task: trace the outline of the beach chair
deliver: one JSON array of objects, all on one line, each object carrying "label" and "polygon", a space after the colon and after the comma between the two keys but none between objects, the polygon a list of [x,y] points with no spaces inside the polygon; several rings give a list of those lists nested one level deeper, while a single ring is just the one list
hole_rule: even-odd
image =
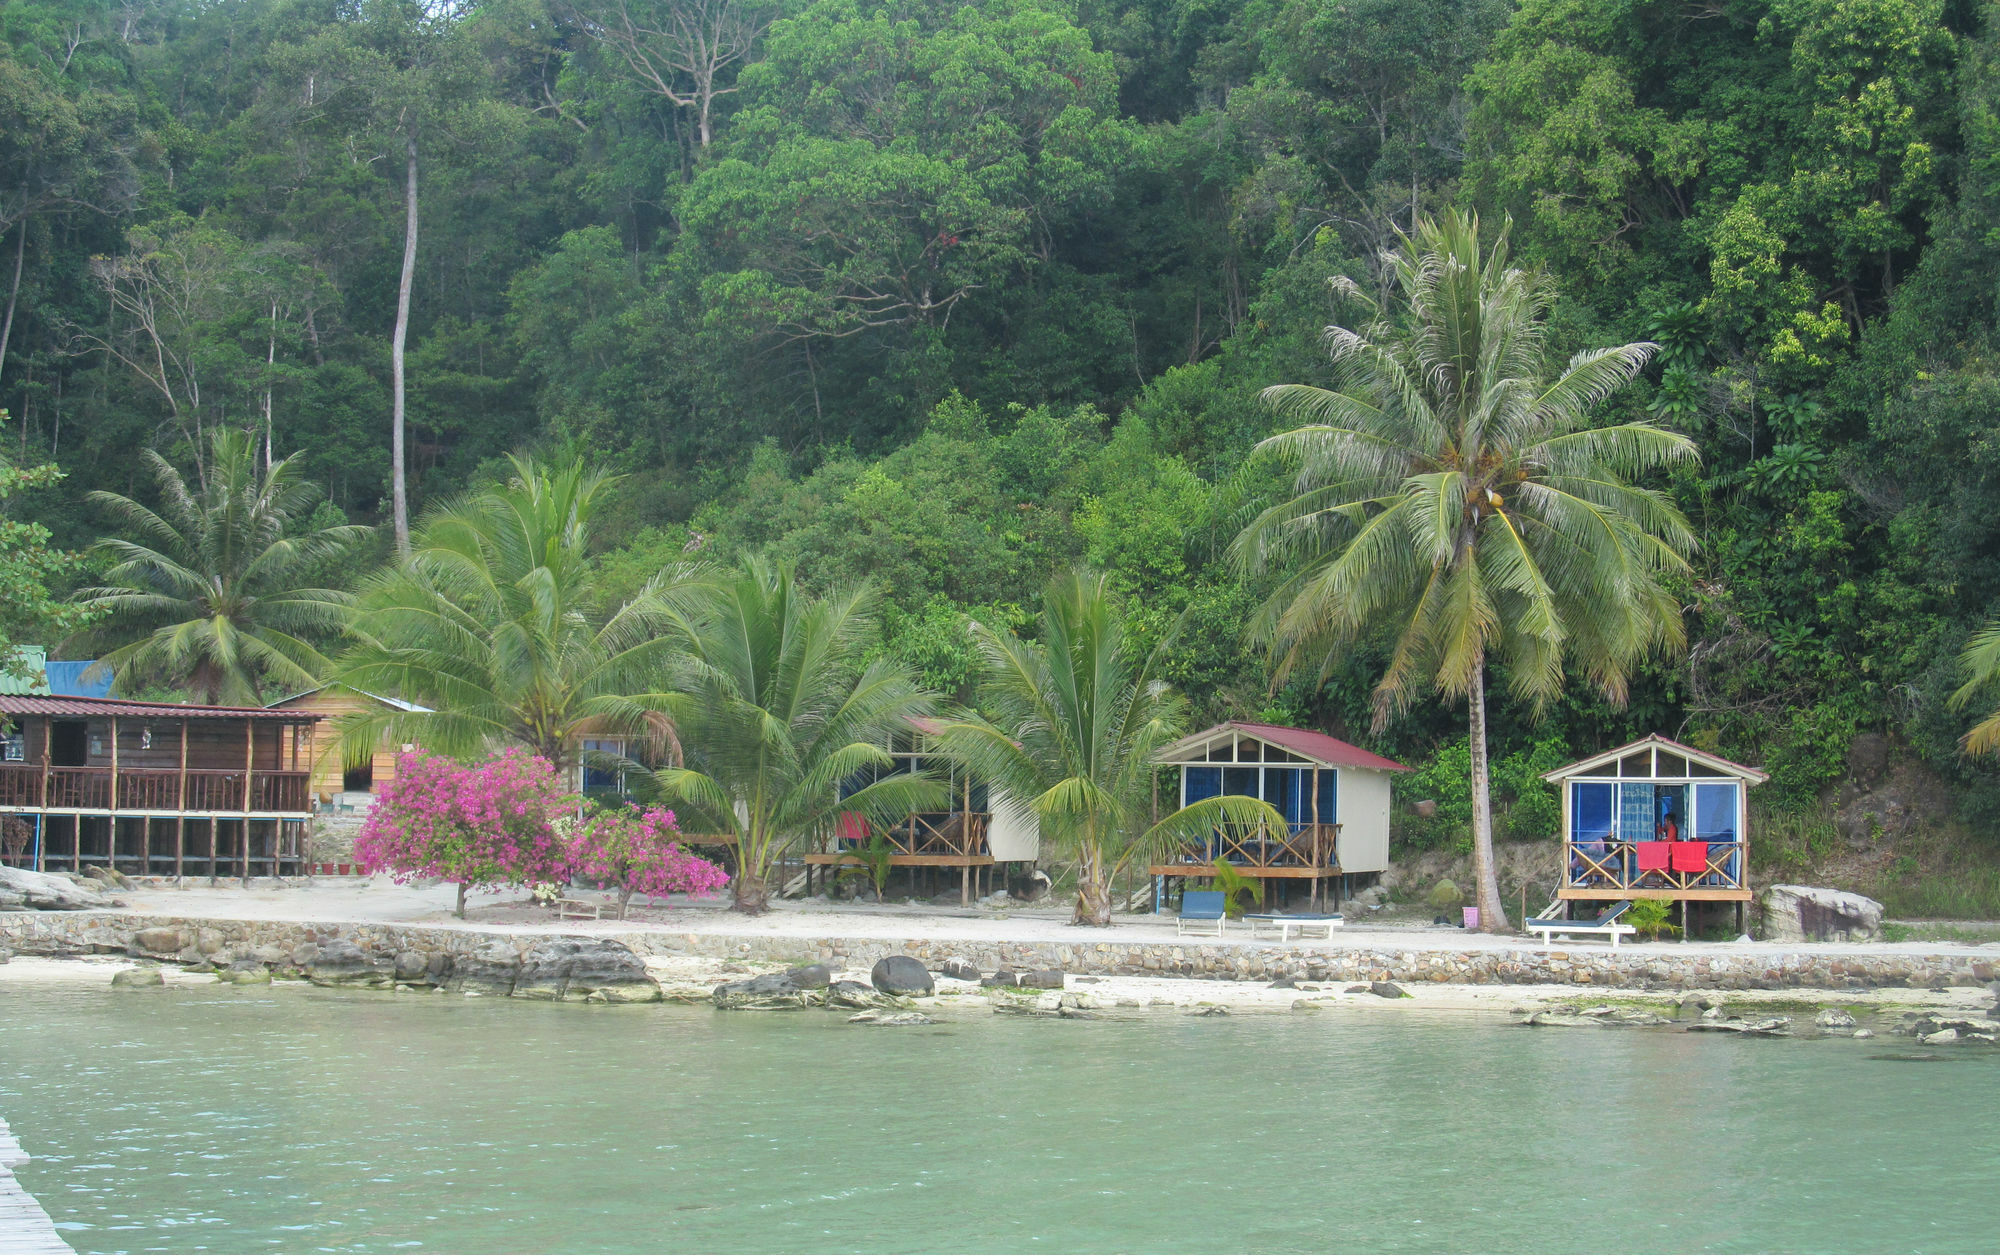
[{"label": "beach chair", "polygon": [[1183,892],[1181,909],[1177,921],[1177,934],[1185,936],[1192,932],[1199,935],[1211,932],[1213,936],[1222,937],[1226,912],[1226,895],[1219,891],[1190,891]]},{"label": "beach chair", "polygon": [[1573,936],[1594,935],[1608,938],[1612,948],[1617,949],[1622,936],[1636,934],[1636,928],[1616,922],[1632,905],[1628,900],[1616,904],[1592,921],[1575,921],[1556,919],[1531,919],[1525,922],[1526,931],[1540,934],[1543,950],[1549,949],[1556,934]]}]

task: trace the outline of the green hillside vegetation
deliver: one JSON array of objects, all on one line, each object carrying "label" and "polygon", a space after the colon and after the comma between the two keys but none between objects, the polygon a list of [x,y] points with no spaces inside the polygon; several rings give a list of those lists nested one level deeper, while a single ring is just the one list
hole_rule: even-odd
[{"label": "green hillside vegetation", "polygon": [[[2000,605],[2000,10],[1944,0],[1729,0],[1709,7],[1596,0],[1082,0],[12,0],[0,8],[0,407],[9,411],[0,566],[11,573],[7,637],[53,642],[87,618],[44,595],[123,583],[116,547],[78,555],[163,501],[154,450],[201,496],[220,428],[326,497],[281,523],[303,557],[290,586],[364,592],[394,545],[398,462],[410,516],[507,479],[513,455],[620,476],[597,502],[583,619],[602,624],[670,565],[761,556],[794,569],[813,594],[872,585],[883,631],[872,647],[946,697],[968,696],[983,663],[971,622],[1032,637],[1048,580],[1080,563],[1099,569],[1195,722],[1236,714],[1318,726],[1423,768],[1402,795],[1439,806],[1399,817],[1399,840],[1426,848],[1466,843],[1473,823],[1464,702],[1413,701],[1375,719],[1395,632],[1368,624],[1331,663],[1275,672],[1252,623],[1296,567],[1247,570],[1229,547],[1293,482],[1256,444],[1298,422],[1259,400],[1272,384],[1338,385],[1321,333],[1391,295],[1386,253],[1420,216],[1473,209],[1554,286],[1548,354],[1653,342],[1637,378],[1590,409],[1597,427],[1647,419],[1690,440],[1700,455],[1645,472],[1691,524],[1696,544],[1663,591],[1682,612],[1687,649],[1642,658],[1618,683],[1539,691],[1497,654],[1488,664],[1497,833],[1547,837],[1555,812],[1539,770],[1654,730],[1769,768],[1773,869],[1821,868],[1960,913],[1999,909],[2000,775],[1959,745],[1991,705],[1954,705],[1962,650]],[[305,618],[285,630],[291,660],[341,645]],[[1894,764],[1863,788],[1849,759],[1881,736]],[[120,677],[130,692],[189,685],[166,663]],[[311,539],[352,523],[375,529],[337,553]]]}]

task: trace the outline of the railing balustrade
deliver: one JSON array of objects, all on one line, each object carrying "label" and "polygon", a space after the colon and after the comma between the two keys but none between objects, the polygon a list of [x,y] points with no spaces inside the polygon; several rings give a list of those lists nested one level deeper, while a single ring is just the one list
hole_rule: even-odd
[{"label": "railing balustrade", "polygon": [[[232,770],[120,769],[117,773],[116,809],[133,811],[235,814],[245,811],[244,771]],[[0,810],[114,810],[110,767],[43,767],[37,764],[0,764]],[[249,801],[253,813],[302,813],[309,810],[309,773],[302,771],[252,771]]]},{"label": "railing balustrade", "polygon": [[1330,870],[1338,868],[1338,844],[1339,824],[1304,824],[1277,835],[1261,825],[1247,832],[1216,830],[1208,839],[1180,847],[1169,859],[1170,863],[1208,865],[1220,860],[1245,869],[1303,868]]},{"label": "railing balustrade", "polygon": [[1565,888],[1616,891],[1652,889],[1656,890],[1743,889],[1743,845],[1739,842],[1661,842],[1656,844],[1684,847],[1694,843],[1707,845],[1702,870],[1666,868],[1641,870],[1638,866],[1638,841],[1598,840],[1566,843],[1566,871]]}]

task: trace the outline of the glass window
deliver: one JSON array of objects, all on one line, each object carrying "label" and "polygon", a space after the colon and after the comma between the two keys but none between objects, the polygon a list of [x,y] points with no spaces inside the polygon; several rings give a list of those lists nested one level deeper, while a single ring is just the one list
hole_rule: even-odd
[{"label": "glass window", "polygon": [[1713,842],[1733,842],[1737,840],[1738,785],[1734,783],[1718,784],[1701,783],[1693,786],[1695,797],[1695,815],[1694,834],[1697,839]]},{"label": "glass window", "polygon": [[1318,796],[1318,822],[1325,824],[1338,823],[1338,770],[1321,769],[1318,774],[1317,792]]},{"label": "glass window", "polygon": [[1260,781],[1261,769],[1256,767],[1233,767],[1223,769],[1223,792],[1227,794],[1254,797],[1260,796]]},{"label": "glass window", "polygon": [[1189,767],[1184,769],[1183,790],[1183,806],[1220,795],[1222,767]]},{"label": "glass window", "polygon": [[582,744],[584,762],[582,783],[585,790],[602,790],[623,791],[623,772],[614,764],[604,762],[607,757],[623,758],[625,751],[623,740],[607,739],[585,739]]},{"label": "glass window", "polygon": [[1264,799],[1284,816],[1289,824],[1296,825],[1302,822],[1302,790],[1299,770],[1294,768],[1267,767],[1264,772]]},{"label": "glass window", "polygon": [[1618,786],[1608,783],[1572,783],[1572,842],[1601,841],[1610,839],[1614,832],[1614,795]]}]

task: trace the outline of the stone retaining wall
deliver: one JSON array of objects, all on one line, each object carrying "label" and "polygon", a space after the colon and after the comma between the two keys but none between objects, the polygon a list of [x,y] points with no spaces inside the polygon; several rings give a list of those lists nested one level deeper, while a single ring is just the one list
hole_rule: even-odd
[{"label": "stone retaining wall", "polygon": [[[910,954],[935,969],[952,957],[989,971],[1059,969],[1072,974],[1177,976],[1207,979],[1438,982],[1477,984],[1574,984],[1610,988],[1826,988],[1979,986],[2000,978],[2000,956],[1959,953],[1880,952],[1870,947],[1729,954],[1675,947],[1472,950],[1446,947],[1378,949],[1323,943],[1280,945],[1166,942],[999,942],[964,940],[752,937],[654,932],[582,932],[559,935],[621,942],[640,955],[691,955],[753,963],[825,962],[860,969],[889,954]],[[0,913],[0,944],[24,954],[124,953],[187,962],[256,958],[274,964],[301,946],[343,939],[378,957],[468,955],[499,941],[524,952],[558,934],[396,924],[190,919],[122,913]]]}]

